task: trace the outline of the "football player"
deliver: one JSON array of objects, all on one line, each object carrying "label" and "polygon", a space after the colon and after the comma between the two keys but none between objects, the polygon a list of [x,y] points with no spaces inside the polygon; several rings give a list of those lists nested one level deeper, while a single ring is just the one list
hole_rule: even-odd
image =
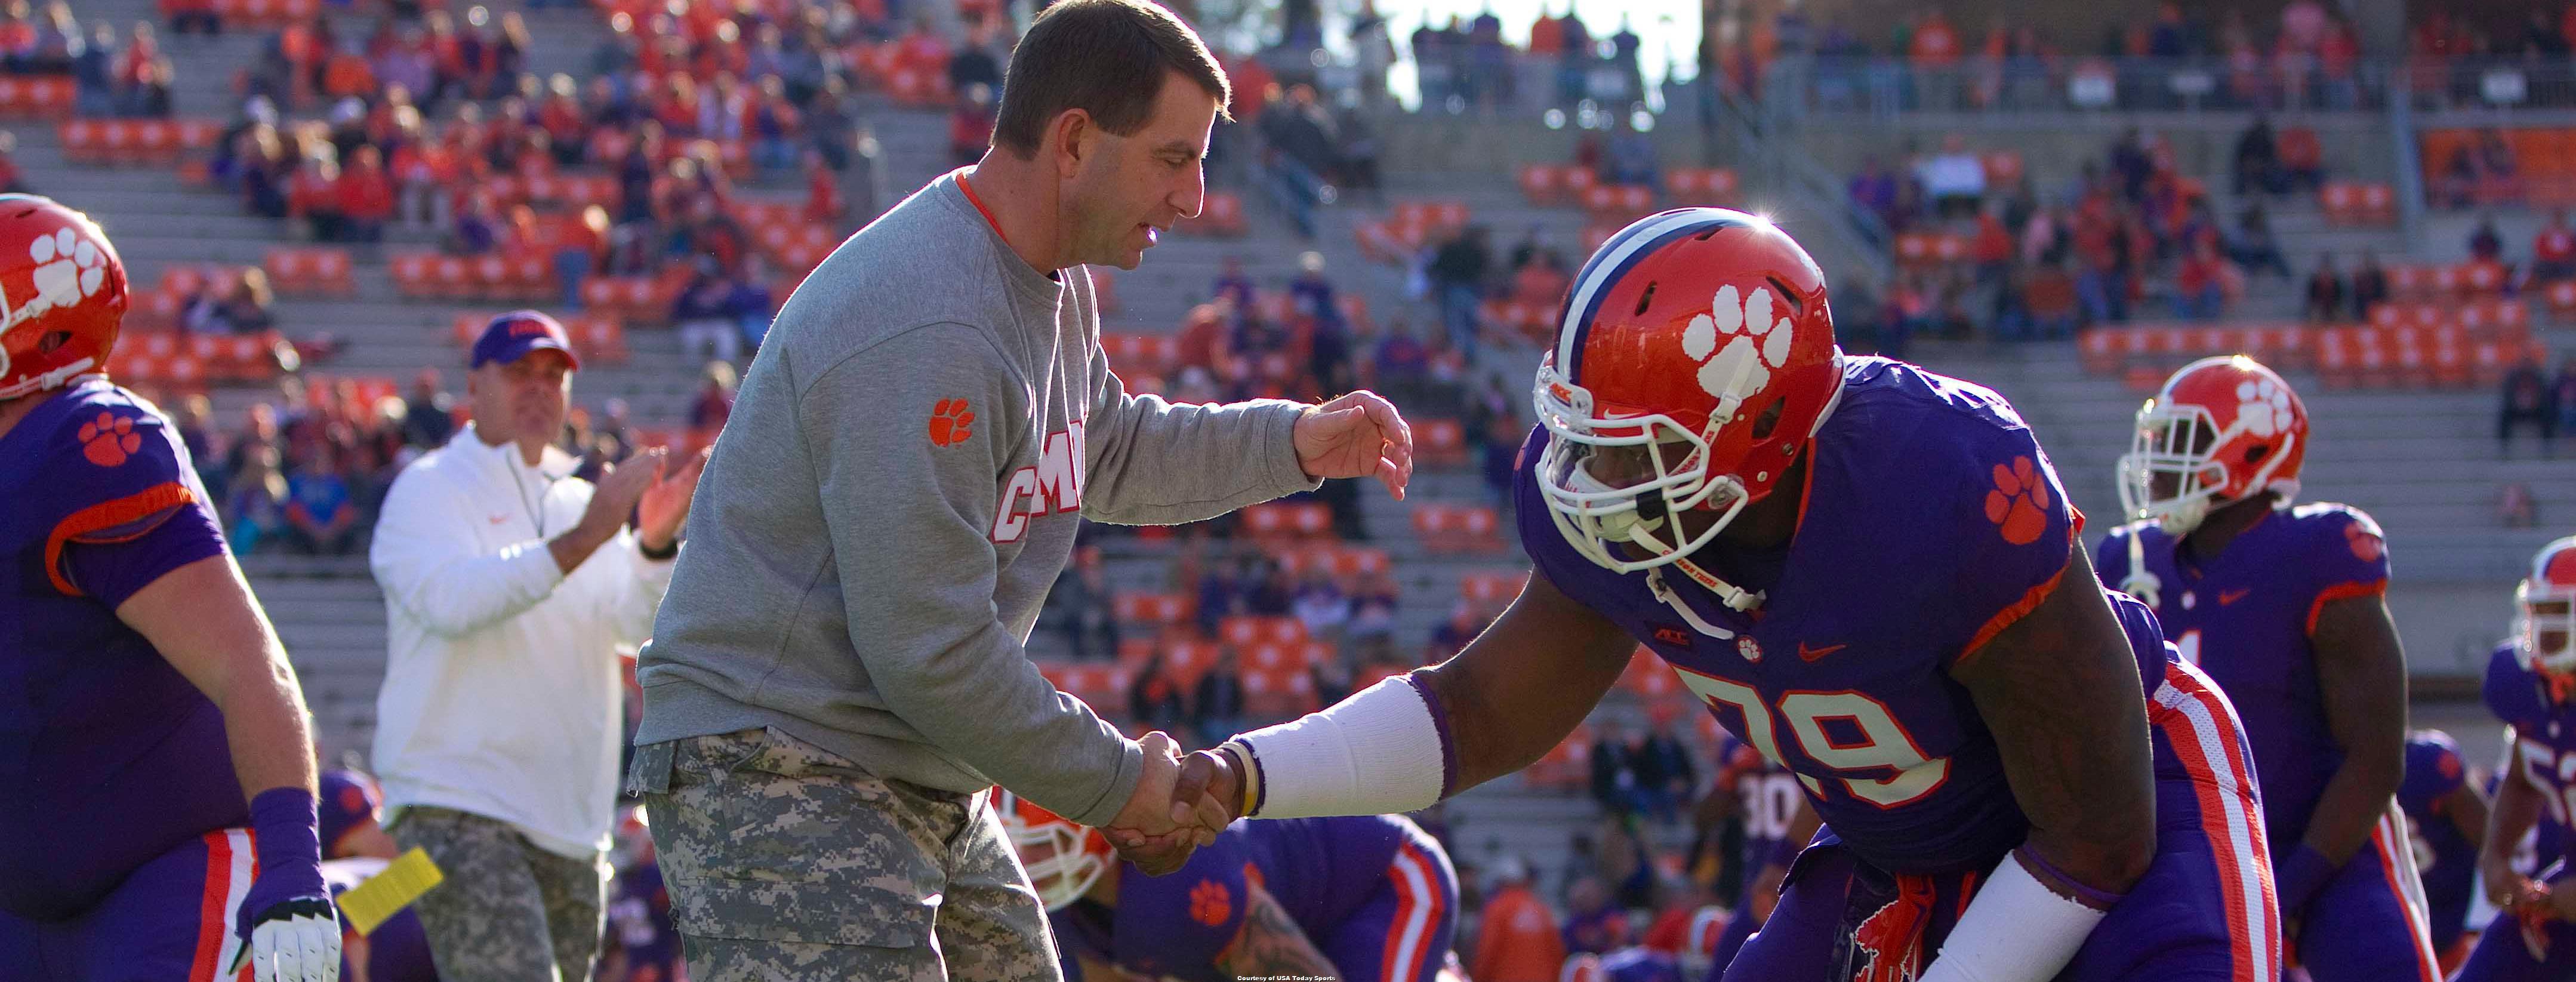
[{"label": "football player", "polygon": [[1457,881],[1445,849],[1402,815],[1309,819],[1236,825],[1196,851],[1176,873],[1151,877],[1118,860],[1103,835],[998,788],[995,805],[1049,914],[1068,981],[1108,982],[1131,977],[1207,982],[1229,977],[1334,978],[1353,982],[1431,982],[1447,980],[1457,916]]},{"label": "football player", "polygon": [[2431,943],[2446,977],[2467,955],[2466,922],[2475,890],[2477,861],[2488,819],[2488,795],[2479,782],[2471,780],[2454,740],[2441,730],[2425,729],[2411,733],[2406,748],[2406,770],[2397,796],[2413,836],[2412,850],[2428,915]]},{"label": "football player", "polygon": [[[2501,911],[2483,932],[2453,982],[2538,982],[2576,978],[2576,890],[2576,875],[2565,868],[2565,848],[2571,827],[2570,796],[2576,789],[2576,682],[2576,536],[2551,541],[2541,549],[2518,590],[2515,636],[2491,655],[2482,692],[2489,707],[2508,727],[2508,758],[2496,790],[2478,860],[2487,899]],[[2515,847],[2537,824],[2540,828],[2537,877],[2526,877],[2515,868]]]},{"label": "football player", "polygon": [[2395,793],[2404,773],[2407,675],[2399,640],[2383,599],[2390,566],[2380,529],[2365,513],[2340,504],[2293,505],[2308,440],[2308,419],[2300,399],[2275,372],[2247,357],[2204,358],[2177,371],[2137,414],[2132,450],[2119,461],[2118,488],[2132,523],[2111,531],[2096,548],[2102,582],[2148,603],[2185,660],[2200,665],[2237,706],[2254,752],[2286,941],[2316,982],[2437,982],[2441,978]]},{"label": "football player", "polygon": [[[2174,657],[2145,607],[2098,587],[2052,465],[2019,415],[1994,391],[1887,359],[1843,356],[1835,346],[1824,276],[1802,247],[1767,220],[1737,211],[1694,207],[1642,218],[1607,241],[1578,274],[1534,394],[1539,422],[1517,462],[1515,516],[1537,573],[1495,625],[1450,661],[1385,681],[1317,714],[1244,735],[1188,760],[1180,786],[1256,818],[1387,812],[1418,808],[1536,761],[1592,709],[1640,642],[1655,650],[1730,732],[1793,771],[1824,825],[1792,865],[1770,919],[1736,956],[1725,978],[2014,982],[2275,978],[2278,932],[2256,788],[2232,709],[2206,677]],[[1118,833],[1122,845],[1154,850],[1161,841]]]},{"label": "football player", "polygon": [[1750,745],[1727,736],[1714,788],[1722,794],[1731,793],[1732,811],[1742,821],[1744,833],[1737,863],[1745,874],[1738,898],[1712,953],[1712,967],[1705,977],[1718,980],[1740,947],[1767,920],[1791,862],[1811,838],[1820,822],[1801,790],[1795,773],[1768,759]]},{"label": "football player", "polygon": [[320,982],[338,977],[340,934],[320,867],[314,751],[299,685],[276,634],[231,558],[187,450],[162,411],[104,376],[129,298],[125,272],[112,245],[88,217],[42,197],[0,194],[0,462],[0,731],[0,943],[0,980],[144,980]]}]

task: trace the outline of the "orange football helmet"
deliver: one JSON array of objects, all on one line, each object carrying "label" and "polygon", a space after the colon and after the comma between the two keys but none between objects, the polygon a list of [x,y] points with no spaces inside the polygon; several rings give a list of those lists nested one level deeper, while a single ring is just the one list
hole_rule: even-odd
[{"label": "orange football helmet", "polygon": [[2247,356],[2208,357],[2181,368],[2138,412],[2131,451],[2119,460],[2117,481],[2124,508],[2132,518],[2156,520],[2169,534],[2182,535],[2197,527],[2212,508],[2268,491],[2276,495],[2275,507],[2287,508],[2297,495],[2309,420],[2299,397],[2277,373]]},{"label": "orange football helmet", "polygon": [[1099,831],[1073,822],[997,786],[993,806],[1001,818],[1034,887],[1049,911],[1061,909],[1081,898],[1117,861],[1113,847]]},{"label": "orange football helmet", "polygon": [[2527,575],[2517,587],[2516,655],[2525,667],[2558,678],[2576,678],[2576,535],[2551,541],[2539,550]]},{"label": "orange football helmet", "polygon": [[128,284],[121,260],[104,234],[87,216],[39,195],[0,194],[0,402],[59,387],[78,376],[103,372],[128,305]]},{"label": "orange football helmet", "polygon": [[[1687,561],[1748,505],[1769,495],[1841,392],[1842,377],[1823,273],[1802,247],[1765,218],[1724,208],[1684,208],[1642,218],[1608,239],[1574,277],[1554,344],[1538,372],[1532,400],[1549,438],[1536,464],[1538,484],[1559,530],[1574,548],[1597,564],[1622,573],[1675,564],[1738,610],[1757,606],[1761,597],[1735,588]],[[1670,519],[1690,509],[1717,513],[1708,528],[1686,536]]]}]

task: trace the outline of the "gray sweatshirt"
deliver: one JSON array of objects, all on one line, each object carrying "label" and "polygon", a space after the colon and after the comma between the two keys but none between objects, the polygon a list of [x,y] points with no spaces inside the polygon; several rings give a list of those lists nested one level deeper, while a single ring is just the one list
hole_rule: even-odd
[{"label": "gray sweatshirt", "polygon": [[1094,289],[1082,266],[1046,277],[1017,257],[948,176],[915,194],[837,248],[787,301],[754,361],[697,492],[683,551],[638,673],[645,700],[638,745],[768,725],[847,757],[878,776],[963,793],[998,784],[1080,823],[1105,825],[1126,802],[1140,774],[1141,750],[1079,700],[1056,691],[1023,650],[1046,592],[1068,561],[1080,516],[1127,525],[1195,521],[1317,485],[1298,466],[1291,437],[1300,404],[1270,400],[1222,406],[1179,405],[1125,391],[1101,351]]}]

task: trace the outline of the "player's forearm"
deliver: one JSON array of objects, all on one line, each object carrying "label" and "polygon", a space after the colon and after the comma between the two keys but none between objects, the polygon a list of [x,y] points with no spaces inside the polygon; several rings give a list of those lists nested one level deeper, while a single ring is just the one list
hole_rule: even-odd
[{"label": "player's forearm", "polygon": [[267,789],[296,786],[310,792],[317,788],[314,745],[300,685],[282,650],[271,648],[265,658],[266,671],[243,672],[220,694],[208,694],[224,715],[229,748],[244,795],[254,798]]},{"label": "player's forearm", "polygon": [[2482,866],[2492,862],[2509,865],[2513,853],[2522,839],[2537,824],[2545,805],[2540,793],[2517,774],[2508,772],[2501,781],[2491,806],[2480,852]]},{"label": "player's forearm", "polygon": [[2332,774],[2319,798],[2301,842],[2339,866],[2361,848],[2378,822],[2387,815],[2396,789],[2402,777],[2402,758],[2396,767],[2353,754]]},{"label": "player's forearm", "polygon": [[2464,781],[2445,801],[2444,811],[2449,819],[2472,847],[2483,849],[2490,803],[2474,781]]},{"label": "player's forearm", "polygon": [[1559,743],[1581,723],[1625,668],[1636,643],[1617,627],[1561,593],[1541,575],[1533,574],[1528,586],[1496,622],[1455,657],[1415,674],[1447,713],[1456,768],[1454,793],[1530,766]]},{"label": "player's forearm", "polygon": [[1257,886],[1248,886],[1245,920],[1235,940],[1218,959],[1220,970],[1239,978],[1336,978],[1343,974],[1317,947],[1266,891]]}]

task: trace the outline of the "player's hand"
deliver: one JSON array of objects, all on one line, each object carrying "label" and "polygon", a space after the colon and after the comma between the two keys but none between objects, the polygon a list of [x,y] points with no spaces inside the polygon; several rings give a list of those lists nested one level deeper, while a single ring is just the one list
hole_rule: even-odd
[{"label": "player's hand", "polygon": [[664,472],[642,492],[637,505],[638,538],[642,545],[658,553],[668,549],[676,539],[690,511],[695,489],[712,449],[708,447],[674,467],[664,467]]},{"label": "player's hand", "polygon": [[651,447],[638,452],[622,463],[607,465],[597,482],[590,500],[579,522],[579,527],[600,537],[603,541],[625,523],[643,496],[661,476],[668,454],[667,448]]},{"label": "player's hand", "polygon": [[1306,409],[1294,425],[1292,441],[1302,470],[1312,478],[1354,478],[1375,476],[1397,499],[1402,500],[1413,469],[1413,444],[1409,426],[1390,403],[1371,391],[1358,390]]},{"label": "player's hand", "polygon": [[2488,853],[2480,857],[2480,871],[2488,901],[2501,910],[2511,910],[2539,896],[2541,892],[2534,883],[2513,868],[2510,857]]},{"label": "player's hand", "polygon": [[1138,741],[1144,753],[1144,771],[1128,802],[1103,832],[1123,858],[1148,875],[1160,876],[1178,870],[1196,848],[1213,841],[1214,830],[1195,825],[1183,826],[1171,819],[1171,804],[1180,766],[1175,744],[1167,734],[1155,730]]},{"label": "player's hand", "polygon": [[1211,750],[1203,750],[1191,754],[1182,760],[1173,793],[1171,818],[1177,824],[1196,824],[1220,831],[1243,815],[1243,776],[1236,771],[1231,756]]},{"label": "player's hand", "polygon": [[[302,896],[270,904],[255,916],[248,917],[241,926],[246,932],[234,964],[226,976],[237,973],[245,960],[251,966],[254,982],[338,982],[341,962],[341,931],[332,902],[326,897]],[[245,910],[257,898],[255,885],[252,895],[245,898]]]}]

